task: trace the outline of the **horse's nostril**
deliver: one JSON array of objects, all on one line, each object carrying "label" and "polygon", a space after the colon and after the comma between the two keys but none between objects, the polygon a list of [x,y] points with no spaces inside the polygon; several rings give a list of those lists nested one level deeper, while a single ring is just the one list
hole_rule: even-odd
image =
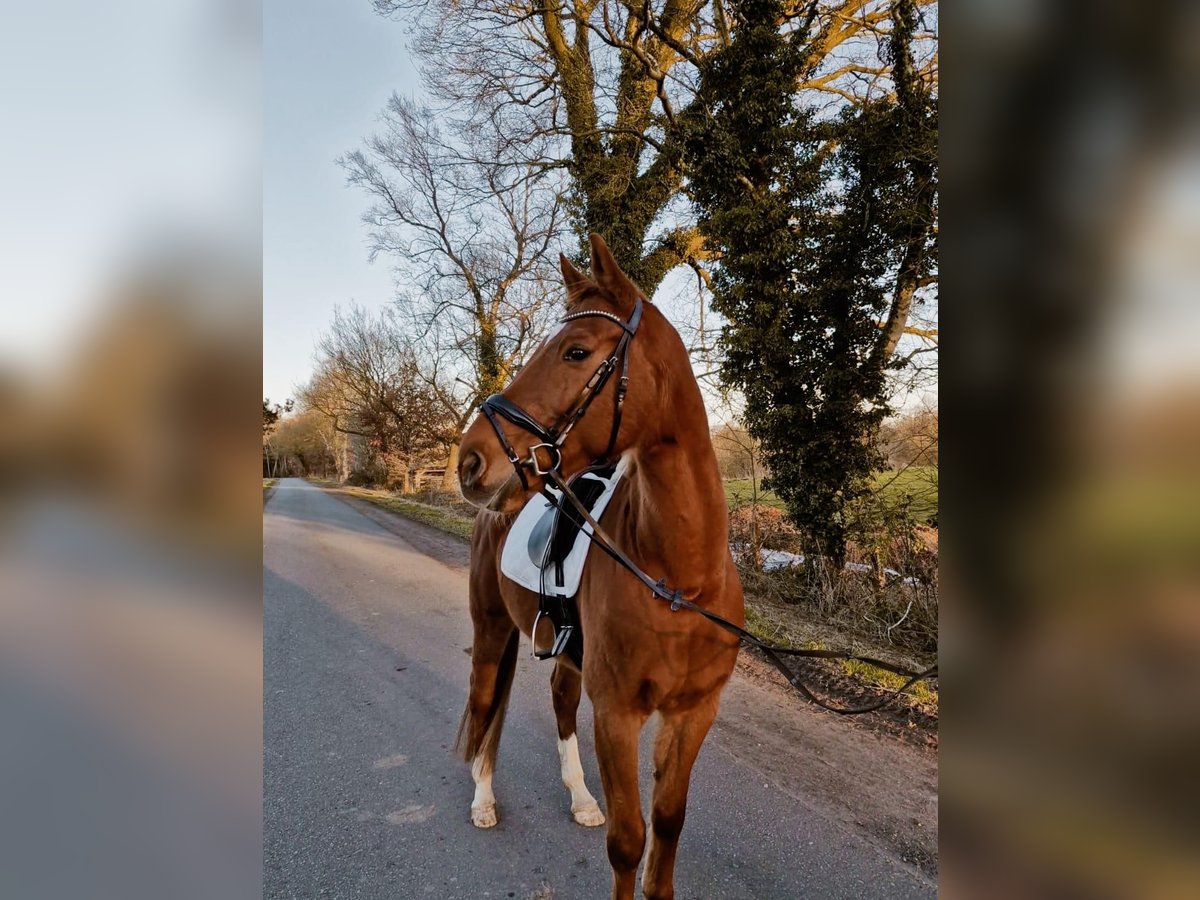
[{"label": "horse's nostril", "polygon": [[468,488],[473,486],[481,476],[486,466],[481,455],[474,451],[470,451],[461,458],[459,469],[459,483]]}]

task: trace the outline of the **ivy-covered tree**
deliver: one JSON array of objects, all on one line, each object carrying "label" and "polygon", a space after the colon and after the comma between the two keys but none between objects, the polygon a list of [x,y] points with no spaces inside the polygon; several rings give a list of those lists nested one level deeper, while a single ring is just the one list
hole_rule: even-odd
[{"label": "ivy-covered tree", "polygon": [[[527,0],[371,0],[381,15],[403,19],[414,35],[412,45],[430,95],[460,118],[498,128],[504,137],[494,160],[505,164],[567,171],[571,185],[571,213],[584,249],[590,231],[602,234],[622,269],[652,297],[667,272],[679,264],[699,265],[709,254],[678,199],[688,176],[679,126],[694,111],[698,71],[727,47],[740,25],[724,0],[562,0],[546,3]],[[891,68],[877,53],[877,39],[888,23],[887,0],[789,0],[778,5],[780,23],[804,31],[804,77],[793,85],[821,102],[862,102]],[[938,76],[933,34],[920,32],[918,69],[932,79]],[[937,0],[915,0],[918,7],[933,9]]]},{"label": "ivy-covered tree", "polygon": [[714,307],[729,320],[723,334],[725,382],[743,392],[747,429],[761,444],[771,486],[786,504],[790,517],[840,569],[848,533],[847,509],[880,463],[875,436],[886,411],[886,374],[917,289],[933,269],[936,203],[936,105],[906,56],[916,20],[912,0],[893,3],[889,49],[898,89],[826,120],[799,104],[795,88],[805,77],[807,24],[790,31],[782,0],[738,0],[730,7],[736,23],[728,49],[707,61],[701,72],[702,111],[692,117],[688,142],[691,195],[698,208],[701,232],[722,257],[714,282]]}]

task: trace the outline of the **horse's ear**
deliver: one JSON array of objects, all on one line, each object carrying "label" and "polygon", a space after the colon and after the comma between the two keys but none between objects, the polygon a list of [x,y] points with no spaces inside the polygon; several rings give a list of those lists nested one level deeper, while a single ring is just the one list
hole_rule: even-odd
[{"label": "horse's ear", "polygon": [[578,303],[585,288],[591,284],[590,280],[574,266],[566,256],[560,253],[560,266],[567,292],[567,307],[573,306]]},{"label": "horse's ear", "polygon": [[590,233],[589,238],[591,249],[591,266],[592,276],[596,283],[623,301],[632,301],[640,293],[637,287],[620,268],[603,239],[597,233]]}]

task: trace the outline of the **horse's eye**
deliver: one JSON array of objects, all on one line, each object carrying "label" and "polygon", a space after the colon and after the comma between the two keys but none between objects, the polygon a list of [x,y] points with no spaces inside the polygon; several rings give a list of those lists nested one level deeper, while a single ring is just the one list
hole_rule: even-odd
[{"label": "horse's eye", "polygon": [[591,355],[591,351],[582,347],[576,346],[570,348],[564,355],[564,359],[571,361],[582,361],[586,359]]}]

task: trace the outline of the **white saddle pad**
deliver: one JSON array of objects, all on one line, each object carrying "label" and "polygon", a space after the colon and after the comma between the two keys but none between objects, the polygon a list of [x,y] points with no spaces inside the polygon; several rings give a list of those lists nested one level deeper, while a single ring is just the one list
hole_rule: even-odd
[{"label": "white saddle pad", "polygon": [[[534,592],[544,591],[549,596],[571,598],[577,593],[591,543],[591,527],[584,523],[563,563],[563,586],[556,585],[554,575],[548,572],[543,581],[541,568],[555,515],[555,509],[543,495],[535,494],[517,516],[507,535],[501,556],[501,571],[508,578]],[[590,479],[604,484],[604,490],[590,510],[592,516],[598,522],[627,467],[627,458],[622,456],[610,477],[604,479],[592,472],[583,473],[575,484],[576,490],[580,481]],[[548,491],[561,500],[561,493],[552,487]]]}]

